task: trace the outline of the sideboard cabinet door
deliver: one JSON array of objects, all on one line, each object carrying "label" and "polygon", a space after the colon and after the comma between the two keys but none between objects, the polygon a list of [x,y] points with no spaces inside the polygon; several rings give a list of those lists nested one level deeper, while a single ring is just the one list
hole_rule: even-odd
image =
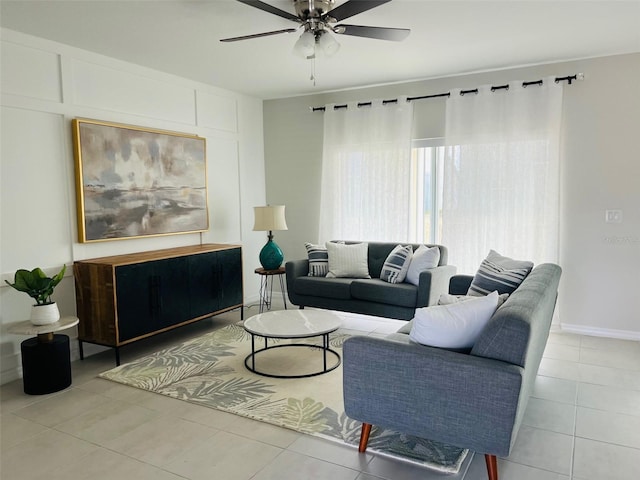
[{"label": "sideboard cabinet door", "polygon": [[115,267],[117,308],[117,335],[120,342],[141,336],[153,330],[154,326],[152,303],[152,290],[151,279],[153,275],[153,267],[148,263],[136,264]]},{"label": "sideboard cabinet door", "polygon": [[220,259],[220,308],[225,309],[243,302],[242,267],[242,258],[241,251],[239,248],[217,252]]},{"label": "sideboard cabinet door", "polygon": [[152,262],[154,268],[152,280],[152,305],[154,316],[157,320],[157,326],[154,330],[169,327],[183,322],[191,318],[189,307],[189,280],[188,257],[178,257]]},{"label": "sideboard cabinet door", "polygon": [[218,260],[219,252],[211,252],[189,257],[189,269],[190,301],[191,317],[195,318],[200,317],[209,313],[220,310],[219,291],[219,275],[220,266]]},{"label": "sideboard cabinet door", "polygon": [[242,280],[242,257],[240,248],[236,248],[192,256],[189,258],[191,302],[191,316],[195,318],[205,315],[213,311],[224,310],[242,303],[243,299]]}]

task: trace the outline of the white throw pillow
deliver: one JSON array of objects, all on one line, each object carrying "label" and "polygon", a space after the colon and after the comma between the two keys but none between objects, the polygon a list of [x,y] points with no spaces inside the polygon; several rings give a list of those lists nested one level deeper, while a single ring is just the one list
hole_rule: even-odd
[{"label": "white throw pillow", "polygon": [[389,254],[381,270],[380,279],[393,284],[403,282],[405,278],[413,256],[413,249],[411,245],[403,246],[398,244]]},{"label": "white throw pillow", "polygon": [[437,267],[440,259],[440,250],[438,246],[428,247],[424,245],[420,245],[415,251],[407,272],[405,282],[418,286],[420,273],[425,270]]},{"label": "white throw pillow", "polygon": [[410,334],[410,338],[417,343],[436,347],[458,349],[471,348],[474,344],[480,333],[497,309],[498,293],[493,292],[485,296],[448,305],[440,305],[416,309]]},{"label": "white throw pillow", "polygon": [[328,253],[328,272],[326,277],[331,278],[345,277],[354,278],[371,278],[368,269],[368,243],[348,244],[340,244],[332,242],[325,243]]},{"label": "white throw pillow", "polygon": [[478,296],[482,296],[497,289],[498,293],[511,293],[516,290],[533,268],[533,263],[529,261],[525,261],[515,260],[501,255],[493,250],[490,250],[490,252],[482,262],[472,281],[466,295]]}]

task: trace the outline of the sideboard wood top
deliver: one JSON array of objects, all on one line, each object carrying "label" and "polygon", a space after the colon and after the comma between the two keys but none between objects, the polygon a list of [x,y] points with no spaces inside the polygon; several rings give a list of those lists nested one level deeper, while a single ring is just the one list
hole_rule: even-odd
[{"label": "sideboard wood top", "polygon": [[188,246],[157,250],[111,256],[79,260],[73,263],[91,264],[122,265],[152,261],[210,252],[227,250],[230,249],[241,248],[241,245],[233,244],[203,244],[201,245]]}]

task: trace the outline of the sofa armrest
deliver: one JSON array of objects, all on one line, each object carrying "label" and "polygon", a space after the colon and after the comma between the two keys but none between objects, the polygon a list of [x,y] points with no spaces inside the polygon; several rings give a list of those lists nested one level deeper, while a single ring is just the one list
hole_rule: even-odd
[{"label": "sofa armrest", "polygon": [[495,360],[425,346],[412,342],[403,342],[385,338],[358,336],[347,339],[343,346],[343,375],[345,412],[351,419],[483,453],[508,456],[515,435],[514,428],[524,370],[518,366]]},{"label": "sofa armrest", "polygon": [[299,260],[294,260],[286,262],[285,267],[287,277],[295,278],[302,276],[307,276],[309,272],[309,263],[308,259],[301,259]]},{"label": "sofa armrest", "polygon": [[450,279],[448,290],[448,293],[455,295],[466,295],[474,277],[473,275],[458,274],[460,275],[453,275]]},{"label": "sofa armrest", "polygon": [[440,295],[448,292],[450,279],[456,272],[456,267],[452,265],[444,265],[420,272],[416,308],[434,305],[438,302]]},{"label": "sofa armrest", "polygon": [[295,293],[294,285],[296,278],[303,276],[307,276],[309,272],[309,263],[308,259],[300,259],[286,262],[285,267],[287,291],[289,299],[294,306],[300,304]]}]

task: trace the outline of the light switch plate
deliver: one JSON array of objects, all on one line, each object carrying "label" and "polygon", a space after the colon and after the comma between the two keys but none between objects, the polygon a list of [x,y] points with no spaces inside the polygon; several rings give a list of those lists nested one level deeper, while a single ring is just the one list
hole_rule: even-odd
[{"label": "light switch plate", "polygon": [[616,209],[614,210],[606,210],[605,213],[605,222],[608,223],[622,223],[623,213],[622,215],[622,210]]}]

